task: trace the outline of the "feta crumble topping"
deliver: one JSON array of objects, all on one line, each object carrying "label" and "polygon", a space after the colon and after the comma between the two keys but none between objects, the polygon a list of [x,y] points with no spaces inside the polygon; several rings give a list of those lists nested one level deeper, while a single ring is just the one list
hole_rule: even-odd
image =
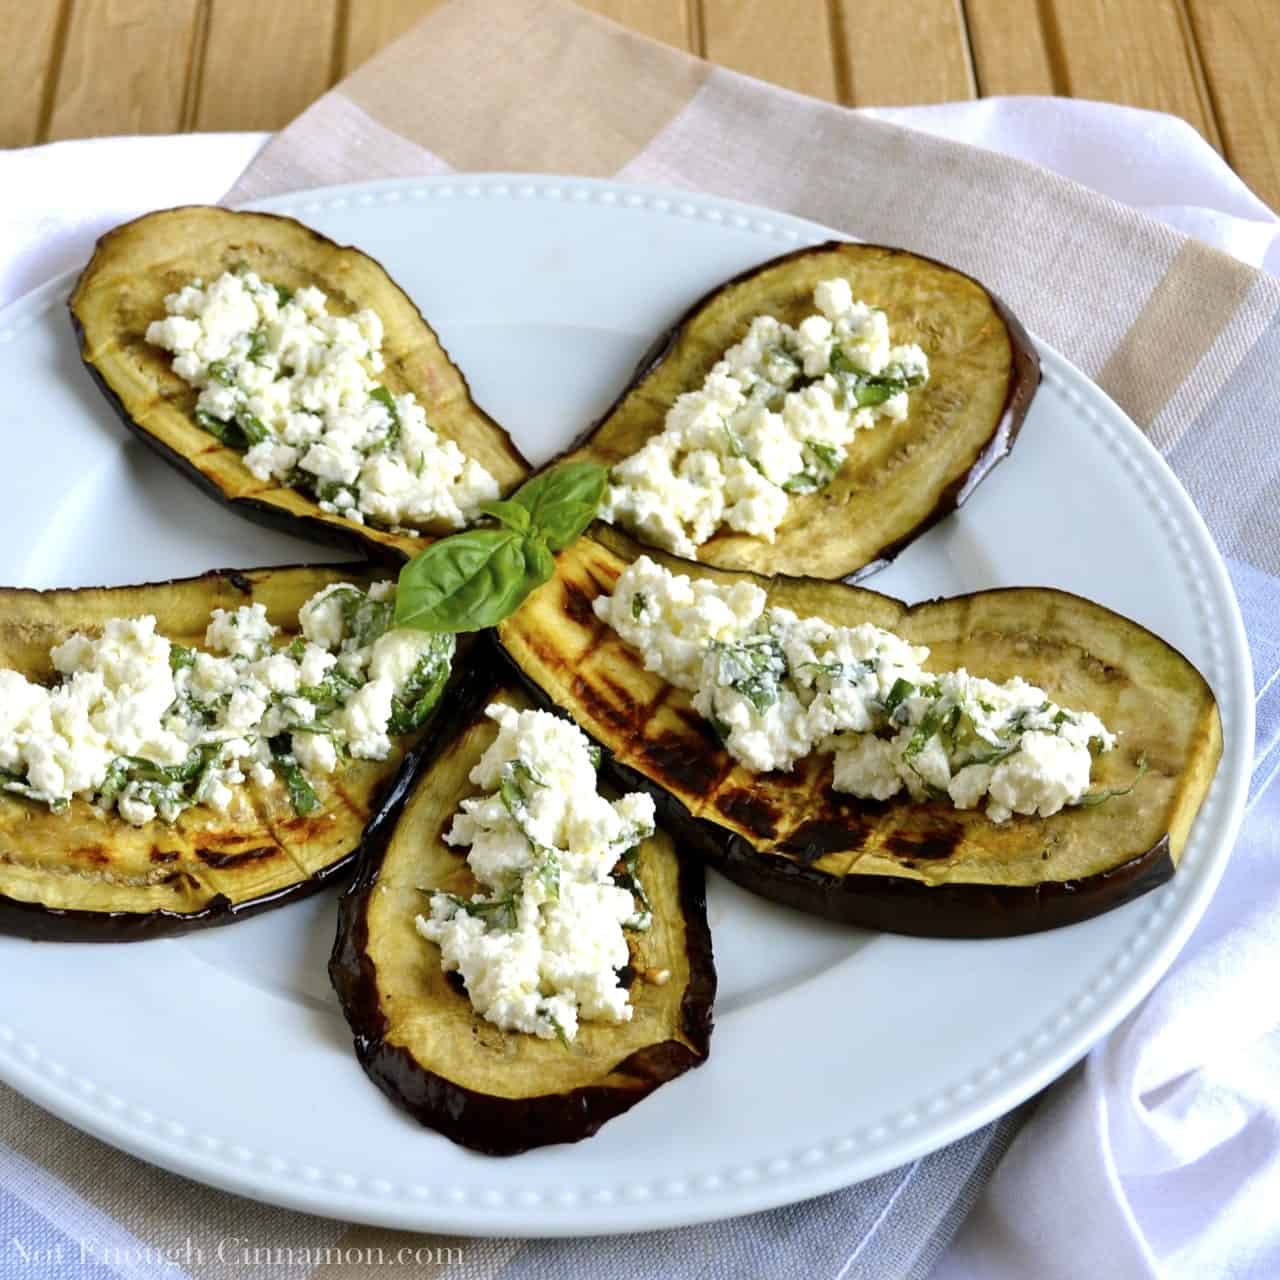
[{"label": "feta crumble topping", "polygon": [[198,279],[165,298],[167,316],[148,325],[146,340],[173,353],[172,370],[198,390],[196,422],[223,442],[244,450],[244,463],[256,477],[313,492],[323,509],[360,523],[370,520],[393,529],[440,523],[459,528],[475,517],[479,503],[499,497],[498,483],[485,468],[429,427],[424,409],[412,394],[395,396],[373,377],[384,369],[382,320],[367,308],[347,317],[328,314],[326,294],[312,286],[291,291],[244,271],[225,273],[207,286]]},{"label": "feta crumble topping", "polygon": [[855,434],[884,420],[901,421],[908,415],[910,390],[929,380],[928,358],[917,344],[892,346],[885,311],[853,299],[847,279],[821,281],[814,290],[815,311],[794,328],[768,315],[756,316],[745,335],[711,370],[700,389],[681,394],[667,413],[664,429],[613,469],[600,517],[625,526],[649,542],[689,559],[721,526],[771,542],[787,512],[790,496],[823,489],[842,467]]},{"label": "feta crumble topping", "polygon": [[693,694],[693,707],[709,721],[733,757],[755,771],[788,770],[814,751],[834,754],[834,790],[883,801],[905,790],[915,799],[946,798],[963,810],[985,803],[988,816],[998,824],[1016,813],[1049,816],[1083,799],[1089,784],[1093,750],[1112,751],[1117,740],[1095,714],[1058,707],[1041,689],[1017,677],[1000,684],[959,670],[937,673],[924,669],[930,652],[868,622],[847,628],[768,605],[765,592],[746,580],[727,586],[670,572],[642,556],[623,572],[612,595],[596,598],[594,612],[644,657],[645,668]]},{"label": "feta crumble topping", "polygon": [[445,839],[454,846],[470,846],[467,861],[481,888],[469,899],[441,892],[432,895],[429,915],[415,918],[419,934],[440,947],[443,970],[460,972],[473,1006],[485,1019],[505,1029],[572,1042],[582,1020],[625,1022],[633,1017],[627,989],[618,984],[618,971],[629,962],[625,930],[648,928],[648,903],[634,873],[634,849],[654,832],[654,804],[650,796],[635,792],[612,802],[599,795],[592,751],[587,737],[572,723],[543,711],[521,711],[495,702],[485,712],[498,726],[498,735],[469,776],[487,794],[464,800]]},{"label": "feta crumble topping", "polygon": [[282,778],[299,813],[310,812],[318,803],[311,780],[334,771],[341,759],[386,759],[394,736],[411,731],[424,720],[449,674],[454,637],[392,628],[395,584],[376,584],[367,592],[343,582],[318,592],[299,611],[302,635],[277,648],[277,631],[261,603],[212,612],[201,650],[176,644],[157,632],[154,616],[108,619],[97,636],[77,632],[50,652],[60,680],[51,687],[29,681],[20,672],[0,669],[0,789],[61,810],[78,795],[138,826],[159,818],[170,823],[194,803],[225,813],[237,786]]}]

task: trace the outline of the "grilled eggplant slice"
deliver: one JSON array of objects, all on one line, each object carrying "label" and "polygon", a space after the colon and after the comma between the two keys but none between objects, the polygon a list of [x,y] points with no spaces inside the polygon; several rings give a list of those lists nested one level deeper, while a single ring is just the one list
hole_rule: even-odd
[{"label": "grilled eggplant slice", "polygon": [[[282,783],[239,788],[228,812],[221,815],[203,805],[186,810],[173,825],[157,821],[138,828],[77,798],[62,815],[8,794],[0,794],[0,931],[34,939],[85,941],[128,941],[229,922],[311,893],[340,875],[350,865],[368,819],[379,811],[396,775],[412,763],[405,753],[432,730],[429,725],[399,743],[385,762],[352,761],[327,784],[316,784],[321,806],[306,817],[297,814]],[[214,572],[185,580],[132,587],[43,591],[0,589],[0,664],[39,681],[53,676],[48,650],[76,630],[92,630],[114,616],[156,615],[159,630],[176,642],[200,648],[211,610],[261,602],[285,635],[297,632],[297,612],[309,597],[333,581],[350,581],[364,585],[380,575],[359,565]]]},{"label": "grilled eggplant slice", "polygon": [[[653,906],[653,923],[647,932],[631,934],[633,1020],[623,1024],[582,1023],[571,1046],[501,1030],[476,1014],[469,1000],[441,970],[438,948],[418,935],[413,920],[425,910],[431,890],[468,894],[477,889],[463,852],[446,845],[442,838],[463,798],[474,792],[467,775],[494,738],[496,727],[481,714],[485,703],[496,700],[527,708],[529,701],[519,690],[489,687],[487,698],[454,704],[450,727],[438,733],[434,757],[412,782],[404,781],[370,834],[356,880],[342,898],[330,975],[355,1038],[356,1053],[368,1076],[396,1103],[425,1125],[466,1147],[498,1156],[587,1137],[659,1086],[704,1061],[708,1052],[716,984],[700,863],[678,857],[670,838],[660,832],[640,847],[638,872]],[[645,980],[645,972],[666,969],[671,977],[660,985]]]},{"label": "grilled eggplant slice", "polygon": [[[608,752],[620,781],[654,793],[666,829],[733,880],[761,895],[834,920],[902,933],[957,937],[1001,936],[1044,929],[1088,918],[1157,886],[1171,876],[1221,755],[1222,731],[1215,700],[1202,676],[1180,653],[1137,624],[1072,594],[1045,588],[1000,589],[907,606],[889,597],[840,583],[790,578],[755,579],[776,605],[846,625],[868,621],[930,647],[936,669],[959,668],[999,681],[1021,674],[1062,705],[1095,711],[1119,737],[1119,747],[1094,763],[1097,790],[1128,785],[1145,755],[1150,770],[1128,794],[1045,818],[1017,817],[997,826],[979,811],[960,811],[947,804],[866,801],[833,792],[831,756],[812,755],[790,773],[752,774],[732,761],[683,693],[642,668],[642,659],[592,613],[592,600],[609,592],[639,547],[598,525],[595,538],[584,538],[559,557],[558,573],[498,629],[501,644],[538,698],[567,710]],[[655,557],[675,571],[725,580],[733,575],[667,557]]]},{"label": "grilled eggplant slice", "polygon": [[825,278],[846,277],[856,297],[887,310],[895,343],[919,342],[930,359],[930,380],[911,394],[911,412],[903,423],[884,422],[856,436],[843,467],[825,489],[794,496],[774,543],[724,529],[699,548],[698,561],[715,567],[835,579],[875,570],[962,502],[1011,448],[1040,380],[1039,361],[1030,337],[1006,306],[975,280],[938,262],[900,250],[865,244],[830,242],[775,259],[726,283],[694,304],[673,330],[656,342],[621,395],[570,455],[611,466],[631,455],[663,428],[666,413],[679,394],[698,387],[729,346],[740,340],[753,317],[766,313],[793,325],[812,312],[813,287]]},{"label": "grilled eggplant slice", "polygon": [[102,237],[69,302],[85,365],[126,426],[199,487],[254,522],[315,540],[351,548],[392,564],[414,556],[440,529],[408,534],[362,525],[324,510],[306,493],[257,480],[235,450],[219,442],[194,422],[197,391],[171,371],[169,353],[145,341],[147,324],[164,316],[164,297],[196,278],[208,280],[242,265],[289,289],[312,285],[324,290],[336,315],[371,307],[383,320],[386,370],[378,377],[392,393],[414,392],[426,410],[432,427],[492,472],[504,494],[523,480],[529,468],[508,434],[473,401],[467,383],[416,306],[376,261],[354,248],[340,246],[289,217],[193,205],[149,214],[121,226]]}]

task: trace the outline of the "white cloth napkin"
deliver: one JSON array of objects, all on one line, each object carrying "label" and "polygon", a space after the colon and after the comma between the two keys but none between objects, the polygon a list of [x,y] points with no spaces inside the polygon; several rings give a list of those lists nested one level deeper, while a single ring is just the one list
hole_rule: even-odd
[{"label": "white cloth napkin", "polygon": [[[1141,1007],[1051,1092],[1017,1140],[935,1274],[942,1280],[1076,1277],[1280,1277],[1280,852],[1280,785],[1272,784],[1255,807],[1209,912],[1169,974]],[[880,118],[1036,161],[1280,276],[1280,223],[1188,125],[1167,116],[1089,102],[1026,98],[872,112]],[[0,306],[54,274],[83,262],[94,238],[109,226],[152,207],[217,200],[262,145],[265,134],[75,141],[0,155]],[[1250,619],[1254,644],[1266,644],[1266,617]],[[860,1276],[854,1257],[842,1274]]]}]

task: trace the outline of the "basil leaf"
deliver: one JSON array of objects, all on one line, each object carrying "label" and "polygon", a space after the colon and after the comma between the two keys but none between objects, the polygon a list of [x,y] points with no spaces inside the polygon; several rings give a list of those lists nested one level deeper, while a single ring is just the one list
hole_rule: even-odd
[{"label": "basil leaf", "polygon": [[483,503],[478,508],[481,512],[498,520],[501,525],[518,533],[528,533],[531,528],[531,517],[528,509],[518,502],[507,500],[497,500]]},{"label": "basil leaf", "polygon": [[396,599],[395,626],[430,631],[455,633],[488,629],[507,617],[535,587],[548,579],[554,571],[554,562],[545,544],[505,529],[474,529],[436,541],[404,566],[400,574]]},{"label": "basil leaf", "polygon": [[595,517],[607,483],[607,469],[589,462],[566,463],[541,473],[525,483],[510,500],[528,510],[533,531],[542,535],[548,548],[554,552],[569,546],[582,533]]}]

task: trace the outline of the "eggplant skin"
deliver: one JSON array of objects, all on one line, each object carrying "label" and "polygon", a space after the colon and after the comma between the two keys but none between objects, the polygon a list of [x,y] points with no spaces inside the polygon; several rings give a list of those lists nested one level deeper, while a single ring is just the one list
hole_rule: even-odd
[{"label": "eggplant skin", "polygon": [[[365,830],[395,795],[397,781],[409,778],[421,753],[414,749],[433,732],[432,720],[382,762],[353,762],[339,776],[318,786],[321,809],[305,817],[295,813],[281,784],[239,788],[229,813],[221,816],[201,805],[185,811],[174,825],[157,821],[137,828],[76,798],[62,816],[16,796],[0,795],[0,933],[41,941],[132,942],[228,924],[313,894],[343,878],[356,858]],[[262,601],[271,620],[286,634],[296,629],[298,607],[326,584],[347,580],[363,585],[386,575],[361,564],[214,571],[192,578],[128,587],[53,590],[0,589],[0,664],[40,681],[53,675],[48,650],[76,630],[93,630],[111,617],[155,613],[162,634],[199,648],[211,610]],[[460,693],[469,677],[465,650],[461,649],[436,714]]]},{"label": "eggplant skin", "polygon": [[[413,778],[403,778],[370,831],[355,879],[342,898],[329,973],[354,1037],[356,1055],[366,1073],[391,1101],[426,1126],[463,1146],[490,1155],[512,1155],[541,1146],[583,1140],[667,1081],[702,1063],[708,1056],[716,982],[701,863],[676,854],[662,835],[642,847],[640,867],[657,866],[675,880],[673,892],[655,897],[655,930],[665,931],[654,945],[663,947],[678,923],[679,943],[669,985],[632,984],[635,1019],[622,1024],[583,1023],[572,1047],[505,1032],[482,1020],[441,972],[434,947],[419,937],[411,920],[426,907],[423,889],[445,883],[456,892],[471,891],[463,857],[440,840],[461,798],[472,792],[465,775],[492,736],[479,714],[494,698],[527,707],[530,702],[512,687],[490,686],[452,704]],[[649,935],[636,935],[642,948],[653,941]],[[658,1029],[649,1043],[644,1038],[655,1021]]]},{"label": "eggplant skin", "polygon": [[728,347],[742,338],[753,316],[767,313],[793,324],[812,311],[812,289],[818,281],[841,275],[850,281],[855,296],[886,309],[895,343],[919,341],[931,360],[930,382],[911,394],[911,412],[903,423],[882,422],[855,437],[843,467],[828,486],[812,494],[794,495],[774,543],[723,529],[698,549],[698,562],[720,568],[831,579],[868,576],[965,501],[1012,448],[1040,383],[1040,362],[1032,339],[1010,308],[975,279],[934,259],[893,247],[831,241],[785,254],[738,275],[700,298],[649,348],[616,401],[573,445],[566,455],[612,467],[663,429],[667,409],[679,393],[696,388]]},{"label": "eggplant skin", "polygon": [[367,306],[378,312],[385,329],[381,380],[393,393],[414,392],[434,429],[489,469],[505,495],[526,477],[530,468],[507,432],[476,404],[466,381],[415,304],[374,259],[352,247],[341,246],[289,217],[208,206],[187,206],[150,213],[113,229],[100,239],[68,302],[84,365],[126,428],[204,492],[256,524],[358,552],[388,564],[410,559],[446,527],[400,534],[324,512],[308,494],[255,479],[240,455],[200,428],[193,419],[197,392],[170,370],[170,353],[145,342],[147,324],[164,316],[164,296],[198,277],[208,280],[244,264],[270,281],[294,288],[312,284],[327,293],[331,311],[343,315]]},{"label": "eggplant skin", "polygon": [[[812,755],[791,773],[754,774],[729,758],[686,695],[643,669],[642,660],[593,614],[591,606],[642,548],[613,531],[599,526],[558,560],[557,576],[497,629],[500,645],[536,700],[565,708],[600,745],[619,785],[653,794],[662,823],[686,847],[746,889],[814,915],[860,926],[913,935],[980,938],[1022,934],[1082,921],[1146,893],[1171,877],[1221,756],[1223,735],[1216,703],[1203,677],[1180,653],[1138,624],[1072,594],[1047,588],[1005,588],[911,606],[849,584],[789,578],[753,578],[774,604],[844,625],[871,622],[931,648],[934,669],[959,668],[1000,681],[1021,673],[1061,705],[1096,711],[1119,736],[1119,748],[1095,760],[1092,790],[1124,787],[1146,757],[1150,770],[1129,794],[1045,818],[1019,816],[995,825],[980,811],[899,798],[880,803],[834,792],[830,756]],[[647,552],[674,571],[725,581],[742,576]]]}]

